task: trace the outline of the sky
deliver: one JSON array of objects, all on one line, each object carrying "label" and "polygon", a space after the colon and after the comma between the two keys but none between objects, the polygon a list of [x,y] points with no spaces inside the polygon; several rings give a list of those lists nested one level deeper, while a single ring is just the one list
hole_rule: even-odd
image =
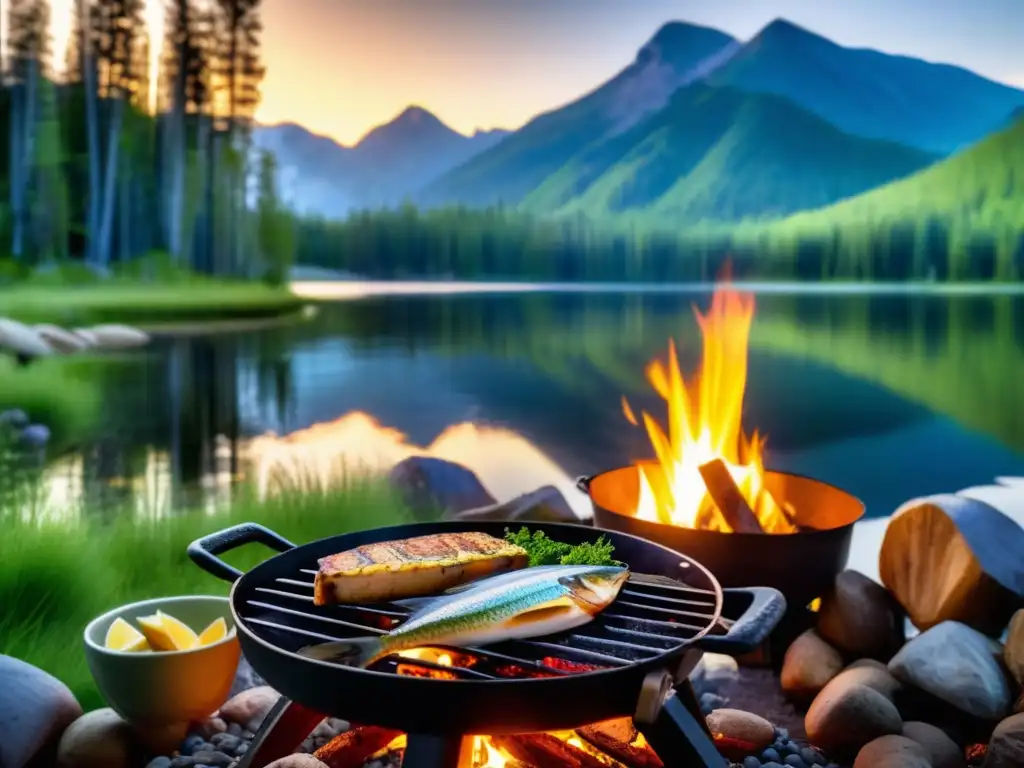
[{"label": "sky", "polygon": [[[668,20],[682,20],[713,27],[745,40],[774,18],[783,17],[846,46],[865,47],[963,66],[987,77],[1024,87],[1024,0],[262,0],[263,56],[267,71],[257,119],[265,123],[292,121],[348,144],[413,104],[427,108],[455,129],[469,134],[478,128],[517,128],[535,115],[568,102],[589,91],[630,63],[644,43]],[[72,0],[52,0],[54,45],[61,50],[67,38]],[[147,14],[155,40],[161,36],[163,0],[147,0]]]}]

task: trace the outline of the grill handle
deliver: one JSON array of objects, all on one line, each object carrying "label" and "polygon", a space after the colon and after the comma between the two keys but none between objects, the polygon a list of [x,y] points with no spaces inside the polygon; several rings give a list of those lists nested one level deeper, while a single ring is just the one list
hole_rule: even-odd
[{"label": "grill handle", "polygon": [[587,476],[580,476],[576,479],[575,484],[576,488],[583,493],[589,495],[590,493],[590,485],[594,478],[591,476]]},{"label": "grill handle", "polygon": [[242,576],[242,572],[220,559],[219,555],[247,544],[258,543],[280,552],[284,552],[294,548],[294,544],[271,530],[257,523],[247,522],[209,534],[194,541],[187,548],[188,555],[193,562],[211,575],[229,582],[235,582]]},{"label": "grill handle", "polygon": [[726,635],[711,636],[707,635],[697,641],[697,645],[704,651],[735,656],[751,653],[762,645],[784,616],[787,605],[783,593],[773,588],[765,587],[723,588],[723,593],[726,605],[735,598],[749,598],[751,602],[745,611],[733,624]]}]

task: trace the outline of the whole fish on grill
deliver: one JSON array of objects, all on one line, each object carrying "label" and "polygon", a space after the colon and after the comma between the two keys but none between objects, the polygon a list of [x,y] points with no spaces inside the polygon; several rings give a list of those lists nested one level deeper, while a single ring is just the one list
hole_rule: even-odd
[{"label": "whole fish on grill", "polygon": [[554,634],[586,624],[614,601],[629,575],[628,568],[615,566],[558,566],[531,568],[488,578],[448,595],[396,602],[420,606],[404,623],[386,635],[319,644],[302,649],[299,653],[310,658],[353,666],[365,667],[384,657],[400,651],[427,646],[470,647]]},{"label": "whole fish on grill", "polygon": [[314,586],[314,601],[316,605],[384,602],[402,598],[436,594],[454,586],[506,571],[523,568],[528,564],[529,556],[526,549],[481,532],[443,533],[365,545],[320,559]]}]

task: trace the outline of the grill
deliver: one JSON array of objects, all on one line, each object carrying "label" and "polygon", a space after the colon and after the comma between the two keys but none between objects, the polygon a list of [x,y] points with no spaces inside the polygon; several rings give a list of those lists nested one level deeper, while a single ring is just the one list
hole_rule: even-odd
[{"label": "grill", "polygon": [[[631,716],[666,765],[722,766],[685,678],[705,650],[736,655],[750,652],[763,642],[785,612],[785,601],[777,590],[762,588],[722,589],[713,575],[694,559],[628,534],[565,524],[532,524],[552,538],[576,545],[604,533],[615,547],[615,556],[630,565],[633,574],[615,602],[590,623],[568,633],[477,648],[434,648],[426,657],[391,656],[365,670],[314,660],[296,653],[311,644],[384,633],[401,624],[410,610],[394,604],[362,606],[314,606],[312,592],[317,559],[366,544],[443,532],[478,531],[501,537],[505,524],[492,523],[424,523],[344,534],[297,547],[265,527],[248,523],[199,539],[189,547],[189,556],[209,573],[232,582],[231,606],[242,649],[255,670],[283,696],[247,753],[246,766],[256,768],[294,750],[321,718],[328,716],[400,730],[409,735],[403,768],[455,768],[464,734],[506,734],[573,729],[609,718]],[[281,552],[243,575],[217,556],[229,550],[256,541]],[[440,652],[468,662],[465,666],[438,663]],[[442,671],[446,679],[423,675]]]}]

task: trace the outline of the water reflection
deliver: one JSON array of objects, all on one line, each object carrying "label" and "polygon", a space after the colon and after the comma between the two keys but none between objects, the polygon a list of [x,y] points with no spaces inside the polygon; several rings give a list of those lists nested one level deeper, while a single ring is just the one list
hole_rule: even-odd
[{"label": "water reflection", "polygon": [[[55,459],[47,469],[51,506],[65,511],[83,507],[92,515],[160,515],[182,506],[211,507],[229,497],[233,482],[247,477],[269,489],[283,473],[265,467],[292,465],[322,483],[340,464],[378,468],[413,453],[437,455],[473,466],[498,498],[649,456],[646,436],[626,423],[618,406],[624,393],[636,407],[658,411],[659,402],[642,377],[643,365],[675,337],[684,369],[693,365],[701,348],[690,302],[705,304],[709,296],[681,294],[523,294],[480,296],[388,296],[326,306],[302,323],[214,336],[176,335],[158,339],[151,352],[106,370],[96,384],[103,392],[101,413],[73,452]],[[1024,474],[1024,406],[1017,395],[1024,376],[1024,299],[1013,296],[811,295],[758,295],[744,421],[768,435],[768,465],[816,474],[866,497],[872,514],[882,514],[910,495],[989,482],[995,474]]]}]

